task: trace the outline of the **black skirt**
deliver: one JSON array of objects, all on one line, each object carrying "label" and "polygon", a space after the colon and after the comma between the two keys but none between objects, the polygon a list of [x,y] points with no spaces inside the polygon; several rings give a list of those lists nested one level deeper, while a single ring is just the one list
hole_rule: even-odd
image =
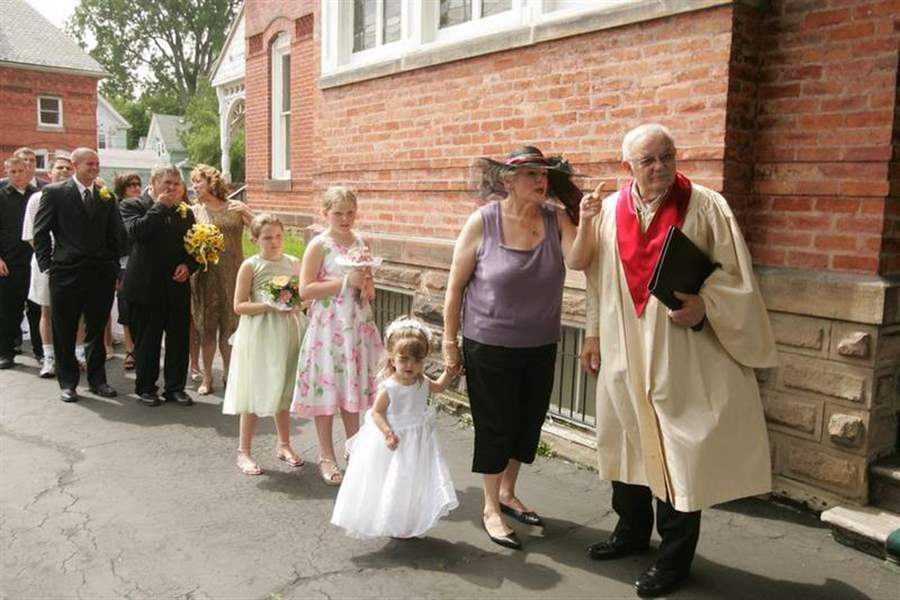
[{"label": "black skirt", "polygon": [[557,344],[525,348],[513,348],[483,344],[464,337],[463,350],[468,394],[475,432],[475,443],[472,472],[494,474],[502,472],[511,458],[530,465],[534,460],[553,387]]}]

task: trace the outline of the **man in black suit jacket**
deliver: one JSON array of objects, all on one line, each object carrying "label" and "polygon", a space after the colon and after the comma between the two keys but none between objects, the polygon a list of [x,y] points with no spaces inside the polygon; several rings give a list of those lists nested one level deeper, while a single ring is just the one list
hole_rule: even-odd
[{"label": "man in black suit jacket", "polygon": [[58,381],[62,390],[61,399],[66,402],[77,401],[76,389],[80,374],[75,355],[75,340],[80,316],[84,316],[88,384],[91,392],[104,397],[115,397],[116,391],[107,384],[105,368],[106,355],[103,335],[112,305],[119,256],[123,253],[125,238],[123,224],[113,195],[106,187],[99,189],[94,183],[99,173],[99,159],[96,152],[88,148],[78,148],[70,155],[76,175],[67,181],[46,186],[34,222],[34,245],[38,264],[42,272],[50,271],[50,285],[53,341]]},{"label": "man in black suit jacket", "polygon": [[28,182],[28,172],[24,159],[14,156],[4,160],[4,167],[9,176],[10,184],[0,189],[0,369],[12,369],[16,334],[20,332],[20,325],[27,295],[30,278],[31,247],[22,240],[23,222],[28,199],[35,190]]},{"label": "man in black suit jacket", "polygon": [[184,188],[179,171],[172,164],[154,168],[151,174],[151,189],[140,197],[126,199],[120,203],[120,211],[132,246],[123,279],[121,293],[129,304],[129,324],[135,345],[135,390],[141,402],[148,406],[158,406],[161,402],[157,392],[162,338],[165,333],[164,387],[163,399],[188,406],[194,403],[184,390],[187,378],[189,349],[190,305],[189,275],[199,266],[184,248],[184,237],[195,222],[193,213],[183,201]]},{"label": "man in black suit jacket", "polygon": [[[35,358],[40,362],[43,358],[43,341],[40,335],[40,325],[41,307],[30,300],[26,299],[26,313],[29,325],[30,337]],[[29,147],[20,147],[14,151],[12,156],[23,159],[27,175],[26,179],[34,190],[39,191],[50,182],[37,177],[36,165],[37,161],[36,153]],[[22,330],[17,326],[15,342],[16,352],[21,351],[22,341]],[[9,177],[0,178],[0,191],[8,186],[10,181]]]}]

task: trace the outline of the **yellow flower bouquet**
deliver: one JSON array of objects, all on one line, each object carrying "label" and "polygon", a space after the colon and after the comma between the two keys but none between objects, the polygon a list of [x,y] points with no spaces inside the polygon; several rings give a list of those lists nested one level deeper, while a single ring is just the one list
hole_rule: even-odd
[{"label": "yellow flower bouquet", "polygon": [[186,252],[192,256],[197,263],[203,266],[203,270],[207,271],[210,264],[214,265],[218,263],[220,254],[225,248],[224,236],[219,228],[213,224],[203,224],[197,223],[186,233],[184,239]]}]

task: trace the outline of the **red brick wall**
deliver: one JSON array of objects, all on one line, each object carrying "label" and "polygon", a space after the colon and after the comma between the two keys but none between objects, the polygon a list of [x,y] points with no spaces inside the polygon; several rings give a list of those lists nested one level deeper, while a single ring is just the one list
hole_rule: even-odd
[{"label": "red brick wall", "polygon": [[[95,147],[97,138],[96,110],[97,104],[97,81],[95,77],[44,72],[0,67],[0,158],[8,157],[17,147],[25,146],[52,151],[59,149],[71,150],[80,146]],[[63,130],[38,129],[37,118],[37,95],[53,95],[63,98]]]},{"label": "red brick wall", "polygon": [[[678,130],[684,168],[705,184],[721,189],[731,10],[710,10],[566,39],[320,91],[314,84],[318,73],[318,21],[315,39],[295,53],[313,63],[311,72],[294,71],[294,112],[301,116],[312,95],[313,118],[299,128],[312,131],[307,152],[293,147],[294,189],[309,190],[297,180],[298,167],[308,168],[313,194],[265,192],[264,183],[268,166],[267,120],[262,118],[268,99],[259,99],[269,83],[267,41],[274,37],[272,18],[279,13],[296,20],[307,10],[299,7],[281,13],[265,4],[254,4],[250,12],[259,11],[246,24],[251,47],[247,70],[247,146],[265,150],[248,152],[248,181],[251,201],[258,205],[316,213],[316,201],[327,186],[340,183],[356,188],[361,199],[359,228],[387,233],[454,238],[475,204],[467,191],[471,159],[483,155],[502,156],[521,143],[539,144],[545,151],[564,154],[582,171],[595,177],[614,178],[620,174],[618,159],[622,135],[633,126],[648,120],[659,120]],[[255,35],[262,36],[257,55],[252,50]],[[310,157],[308,166],[297,163],[300,157]],[[287,30],[286,19],[278,27]]]},{"label": "red brick wall", "polygon": [[[321,192],[331,184],[351,185],[361,196],[359,229],[404,235],[453,238],[474,205],[468,190],[470,159],[483,155],[502,156],[517,145],[530,143],[567,156],[579,170],[592,176],[585,188],[600,178],[622,182],[618,161],[622,134],[639,123],[655,120],[671,126],[678,139],[681,169],[703,184],[724,191],[741,219],[757,264],[887,274],[898,272],[897,199],[888,201],[888,177],[896,97],[898,32],[896,22],[900,0],[775,0],[761,13],[740,3],[597,32],[323,90],[318,90],[320,27],[317,2],[252,2],[248,4],[247,125],[249,198],[256,205],[315,217]],[[294,36],[292,191],[267,191],[269,163],[268,114],[268,45],[280,29]],[[314,36],[296,36],[301,17],[313,13]]]},{"label": "red brick wall", "polygon": [[887,274],[899,272],[896,245],[888,244],[885,213],[889,188],[888,173],[894,127],[900,31],[897,27],[900,1],[847,0],[809,1],[778,0],[771,2],[763,22],[756,145],[753,214],[747,216],[754,258],[761,264]]}]

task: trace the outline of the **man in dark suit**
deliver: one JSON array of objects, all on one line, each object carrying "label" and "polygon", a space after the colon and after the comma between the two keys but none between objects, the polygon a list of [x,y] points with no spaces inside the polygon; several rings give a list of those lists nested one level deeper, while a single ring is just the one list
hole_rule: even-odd
[{"label": "man in dark suit", "polygon": [[[42,345],[43,341],[40,335],[40,325],[41,307],[30,300],[26,299],[26,314],[29,325],[30,337],[34,355],[40,363],[44,357]],[[20,147],[14,151],[12,156],[23,160],[26,172],[26,179],[34,190],[39,191],[50,182],[37,177],[36,167],[37,163],[36,153],[29,147]],[[21,352],[23,339],[21,330],[17,325],[15,341],[15,353]],[[5,177],[0,180],[0,190],[9,185],[10,177]]]},{"label": "man in dark suit", "polygon": [[57,374],[63,402],[77,401],[76,388],[80,374],[75,355],[75,340],[80,316],[84,316],[88,384],[91,392],[104,397],[116,397],[116,391],[107,384],[105,368],[106,355],[103,334],[111,309],[119,257],[123,252],[125,236],[121,218],[113,195],[106,187],[98,189],[94,182],[99,174],[99,159],[96,152],[88,148],[77,148],[70,157],[76,174],[70,180],[45,186],[34,224],[34,247],[41,272],[49,271],[53,339]]},{"label": "man in dark suit", "polygon": [[29,184],[28,171],[25,162],[21,157],[12,156],[3,163],[10,183],[0,190],[0,369],[8,369],[14,367],[15,339],[20,329],[30,278],[31,247],[21,239],[25,212],[29,196],[36,190]]},{"label": "man in dark suit", "polygon": [[163,165],[152,169],[150,190],[140,197],[126,199],[120,203],[120,210],[131,245],[131,249],[120,292],[129,303],[129,324],[135,345],[136,367],[135,390],[141,402],[148,406],[158,406],[161,402],[157,392],[162,339],[165,333],[164,385],[163,400],[190,406],[194,401],[184,392],[188,368],[190,312],[190,273],[197,269],[197,264],[184,248],[184,237],[195,222],[192,211],[183,202],[184,188],[179,171],[173,165]]}]

